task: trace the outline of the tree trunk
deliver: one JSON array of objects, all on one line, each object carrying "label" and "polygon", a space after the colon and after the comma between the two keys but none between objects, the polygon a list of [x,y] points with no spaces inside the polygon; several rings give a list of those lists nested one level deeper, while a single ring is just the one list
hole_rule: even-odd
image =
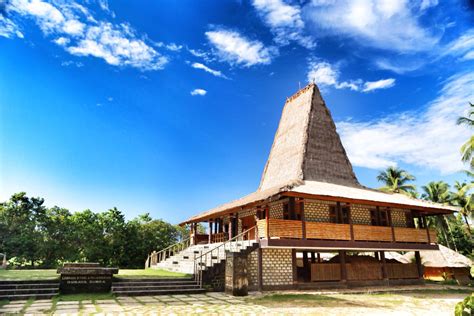
[{"label": "tree trunk", "polygon": [[470,237],[471,233],[471,230],[470,225],[468,221],[467,215],[463,213],[464,214],[462,214],[466,223],[468,230],[468,234]]}]

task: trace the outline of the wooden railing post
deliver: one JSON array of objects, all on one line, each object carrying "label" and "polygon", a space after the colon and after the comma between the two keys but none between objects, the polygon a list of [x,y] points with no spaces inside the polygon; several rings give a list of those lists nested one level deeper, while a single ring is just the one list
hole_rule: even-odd
[{"label": "wooden railing post", "polygon": [[209,224],[209,239],[208,243],[211,244],[212,242],[212,230],[213,224],[212,226],[212,221],[210,218],[208,222]]},{"label": "wooden railing post", "polygon": [[354,231],[352,217],[352,209],[353,208],[349,207],[349,212],[348,217],[350,228],[350,235],[351,241],[354,241]]},{"label": "wooden railing post", "polygon": [[388,216],[389,224],[391,228],[392,238],[392,242],[396,242],[395,231],[392,220],[392,216],[391,215],[392,211],[389,207],[387,210]]},{"label": "wooden railing post", "polygon": [[270,239],[270,229],[269,218],[270,214],[269,207],[267,207],[265,211],[266,211],[266,238],[269,239]]},{"label": "wooden railing post", "polygon": [[304,203],[302,202],[298,203],[298,204],[300,208],[301,215],[302,227],[302,239],[306,240],[306,224],[304,208]]}]

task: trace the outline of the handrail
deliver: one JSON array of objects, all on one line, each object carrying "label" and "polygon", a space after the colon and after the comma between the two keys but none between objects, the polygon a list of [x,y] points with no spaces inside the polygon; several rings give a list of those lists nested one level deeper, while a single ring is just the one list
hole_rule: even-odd
[{"label": "handrail", "polygon": [[182,240],[163,249],[158,252],[154,252],[148,256],[146,263],[146,268],[150,266],[152,262],[152,257],[156,257],[156,264],[171,256],[175,253],[180,251],[190,246],[190,237],[187,238]]},{"label": "handrail", "polygon": [[[224,248],[224,253],[228,244],[230,246],[228,250],[232,251],[232,246],[239,248],[239,245],[233,244],[231,243],[238,240],[242,237],[249,233],[250,231],[255,230],[255,237],[258,241],[257,227],[256,225],[244,231],[230,239],[215,247],[203,253],[202,250],[198,256],[194,255],[194,275],[195,279],[202,288],[202,273],[204,269],[208,262],[207,263],[208,254],[210,254],[210,262],[212,266],[213,261],[216,260],[219,262],[219,254],[221,248]],[[213,254],[214,251],[217,251],[216,259],[214,259]],[[204,268],[202,267],[203,261],[204,256]]]}]

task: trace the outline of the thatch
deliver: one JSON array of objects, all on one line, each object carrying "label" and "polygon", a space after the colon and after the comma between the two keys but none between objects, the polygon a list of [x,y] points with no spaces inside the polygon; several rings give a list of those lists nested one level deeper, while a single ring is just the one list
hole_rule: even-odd
[{"label": "thatch", "polygon": [[264,169],[259,189],[259,191],[286,184],[293,181],[306,180],[332,183],[355,187],[360,187],[336,129],[333,119],[320,94],[319,90],[315,84],[310,84],[288,99],[284,107],[268,160]]},{"label": "thatch", "polygon": [[279,126],[257,191],[239,199],[204,212],[190,218],[182,224],[204,220],[237,211],[245,207],[249,207],[254,203],[278,199],[280,194],[286,192],[294,192],[311,195],[320,198],[342,198],[349,199],[353,202],[377,202],[401,208],[420,208],[428,212],[439,211],[450,212],[456,208],[414,199],[404,195],[385,193],[367,188],[359,184],[338,134],[330,113],[324,102],[316,85],[310,84],[288,99],[284,107]]},{"label": "thatch", "polygon": [[[459,253],[448,248],[442,245],[439,245],[439,250],[433,251],[420,251],[421,261],[424,266],[429,267],[439,267],[437,268],[446,267],[454,268],[471,267],[473,262],[468,258]],[[414,252],[409,252],[402,257],[408,262],[412,262],[414,259]]]}]

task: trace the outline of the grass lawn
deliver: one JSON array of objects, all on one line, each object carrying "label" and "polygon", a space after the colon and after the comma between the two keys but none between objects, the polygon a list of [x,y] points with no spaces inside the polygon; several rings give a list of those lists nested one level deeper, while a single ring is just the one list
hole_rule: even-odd
[{"label": "grass lawn", "polygon": [[167,278],[186,277],[190,276],[187,274],[177,272],[173,272],[160,269],[120,269],[118,275],[115,275],[115,277],[122,278]]},{"label": "grass lawn", "polygon": [[0,270],[0,280],[35,280],[54,279],[59,277],[59,274],[56,273],[56,269],[33,269],[31,270]]},{"label": "grass lawn", "polygon": [[[33,269],[29,270],[0,270],[0,280],[42,280],[59,278],[59,274],[56,273],[56,269]],[[181,273],[168,271],[159,269],[120,269],[119,274],[114,276],[121,278],[161,278],[184,277],[188,277],[189,275]]]}]

